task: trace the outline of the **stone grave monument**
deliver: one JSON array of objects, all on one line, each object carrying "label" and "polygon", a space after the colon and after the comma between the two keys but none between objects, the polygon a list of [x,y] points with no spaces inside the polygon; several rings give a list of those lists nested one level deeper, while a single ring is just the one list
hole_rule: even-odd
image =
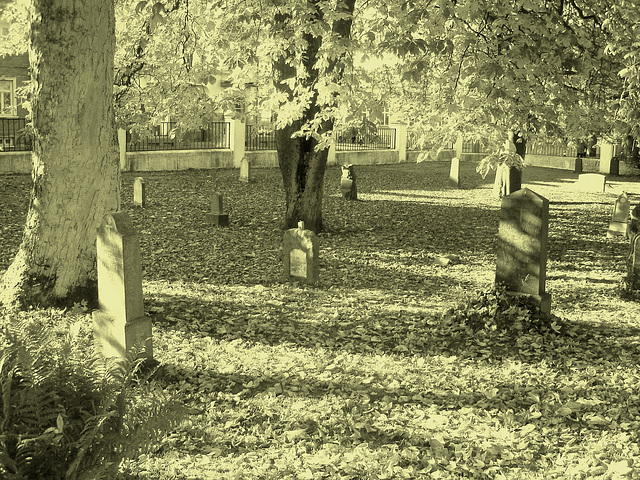
[{"label": "stone grave monument", "polygon": [[454,187],[460,187],[460,162],[459,158],[455,157],[451,159],[449,179],[449,184]]},{"label": "stone grave monument", "polygon": [[343,197],[348,200],[357,200],[357,192],[355,171],[353,165],[341,165],[342,174],[340,186],[340,189]]},{"label": "stone grave monument", "polygon": [[627,277],[626,282],[629,289],[634,290],[640,290],[640,235],[637,234],[632,236],[630,243],[629,254],[627,260]]},{"label": "stone grave monument", "polygon": [[575,160],[574,171],[575,173],[582,174],[583,170],[583,161],[581,157],[577,157]]},{"label": "stone grave monument", "polygon": [[145,181],[143,177],[136,177],[134,181],[133,199],[133,203],[135,206],[144,207],[146,206],[146,185]]},{"label": "stone grave monument", "polygon": [[613,176],[619,176],[620,166],[620,161],[618,157],[612,157],[610,161],[609,174]]},{"label": "stone grave monument", "polygon": [[549,203],[547,199],[526,188],[503,197],[501,205],[498,238],[496,274],[495,282],[506,286],[508,292],[516,294],[524,294],[534,299],[542,311],[550,314],[551,296],[545,292]]},{"label": "stone grave monument", "polygon": [[252,173],[252,169],[249,158],[245,156],[241,158],[240,167],[240,173],[239,180],[246,183],[253,181]]},{"label": "stone grave monument", "polygon": [[601,174],[592,173],[579,174],[577,185],[578,189],[588,192],[601,193],[605,192],[606,184],[606,176]]},{"label": "stone grave monument", "polygon": [[106,358],[125,358],[131,349],[135,348],[139,357],[145,358],[148,363],[153,361],[151,318],[144,316],[140,247],[139,236],[132,224],[130,217],[124,211],[106,215],[98,230],[97,241],[97,265],[99,310],[93,311],[93,322],[95,342],[99,352]]},{"label": "stone grave monument", "polygon": [[318,238],[313,231],[304,229],[304,222],[298,222],[298,228],[289,229],[285,232],[283,240],[283,255],[285,279],[288,281],[299,281],[310,284],[316,284],[318,280],[319,268],[319,247]]},{"label": "stone grave monument", "polygon": [[211,196],[211,212],[205,215],[205,219],[206,223],[212,224],[215,226],[225,227],[229,225],[229,215],[224,213],[223,206],[223,196],[217,192],[213,192]]},{"label": "stone grave monument", "polygon": [[628,223],[630,211],[630,203],[626,193],[622,193],[616,200],[612,212],[612,216],[607,233],[607,239],[618,235],[627,236],[628,232]]}]

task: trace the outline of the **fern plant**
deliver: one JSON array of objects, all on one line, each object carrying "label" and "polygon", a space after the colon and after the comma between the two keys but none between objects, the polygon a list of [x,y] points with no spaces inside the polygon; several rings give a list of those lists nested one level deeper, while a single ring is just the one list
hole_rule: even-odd
[{"label": "fern plant", "polygon": [[[7,319],[0,330],[0,477],[8,480],[67,479],[73,480],[115,478],[123,455],[140,450],[139,440],[152,438],[154,432],[169,428],[171,423],[179,420],[179,406],[171,404],[159,395],[150,396],[156,407],[151,414],[139,411],[133,403],[135,389],[141,386],[139,363],[134,351],[126,361],[106,361],[93,353],[88,323],[64,321],[61,325],[61,318],[50,319],[22,314],[17,318]],[[149,418],[156,414],[168,414],[170,420],[162,422]],[[127,418],[135,418],[130,425],[124,424]]]}]

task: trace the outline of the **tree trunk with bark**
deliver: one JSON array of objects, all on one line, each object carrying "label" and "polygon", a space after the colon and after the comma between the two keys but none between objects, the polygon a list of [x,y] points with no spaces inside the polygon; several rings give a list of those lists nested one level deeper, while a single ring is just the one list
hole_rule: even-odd
[{"label": "tree trunk with bark", "polygon": [[119,208],[119,169],[112,99],[115,40],[114,0],[32,0],[30,60],[33,92],[31,100],[34,142],[31,197],[23,238],[18,254],[3,277],[0,299],[5,305],[15,307],[58,305],[68,305],[84,299],[90,301],[96,299],[96,231],[105,213]]},{"label": "tree trunk with bark", "polygon": [[[322,207],[324,176],[328,154],[328,148],[317,150],[320,135],[333,130],[333,120],[327,119],[320,121],[313,135],[291,137],[308,123],[315,120],[321,109],[317,103],[318,93],[316,89],[320,73],[316,66],[323,43],[323,38],[310,33],[306,33],[301,36],[307,49],[300,62],[305,74],[301,77],[294,66],[294,55],[291,50],[289,55],[282,55],[273,62],[276,88],[287,95],[289,101],[294,101],[294,88],[285,81],[297,77],[302,86],[313,90],[313,95],[299,119],[276,132],[276,143],[279,166],[281,171],[285,193],[286,209],[284,228],[295,228],[299,221],[304,221],[306,228],[318,233],[323,229]],[[347,0],[339,3],[345,17],[335,21],[332,27],[332,34],[344,40],[350,36],[355,0]],[[342,54],[337,54],[328,62],[329,66],[325,72],[333,75],[335,80],[342,79],[343,67],[341,60]],[[323,2],[319,0],[308,0],[309,16],[315,22],[324,22],[322,7]],[[289,13],[276,15],[276,29],[284,30],[291,18]]]},{"label": "tree trunk with bark", "polygon": [[300,121],[280,130],[276,134],[279,164],[282,175],[285,193],[286,209],[284,227],[289,228],[297,227],[298,221],[304,221],[306,228],[315,232],[321,231],[323,226],[322,213],[322,207],[324,176],[328,153],[327,149],[316,151],[317,141],[313,138],[291,138],[292,134],[300,128]]}]

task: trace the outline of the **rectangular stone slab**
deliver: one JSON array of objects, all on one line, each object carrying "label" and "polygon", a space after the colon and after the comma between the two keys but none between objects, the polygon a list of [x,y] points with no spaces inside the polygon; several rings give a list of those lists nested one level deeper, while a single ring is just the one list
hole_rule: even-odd
[{"label": "rectangular stone slab", "polygon": [[291,281],[299,281],[310,284],[315,284],[318,282],[319,270],[319,247],[318,238],[313,231],[304,229],[303,222],[300,222],[299,227],[287,230],[283,237],[283,252],[284,274],[286,280]]},{"label": "rectangular stone slab", "polygon": [[509,291],[534,295],[541,295],[545,293],[547,248],[549,200],[526,188],[503,197],[501,206],[497,248],[496,283],[505,285]]}]

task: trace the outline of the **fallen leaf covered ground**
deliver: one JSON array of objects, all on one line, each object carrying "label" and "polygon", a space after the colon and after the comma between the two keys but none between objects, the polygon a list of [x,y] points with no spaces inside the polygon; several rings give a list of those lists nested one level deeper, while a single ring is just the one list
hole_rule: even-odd
[{"label": "fallen leaf covered ground", "polygon": [[[145,450],[122,464],[123,478],[159,479],[267,478],[271,479],[532,478],[640,478],[640,372],[640,309],[637,301],[619,295],[629,241],[621,237],[605,238],[614,198],[625,190],[635,206],[640,198],[640,182],[635,178],[612,177],[605,194],[583,193],[573,187],[578,175],[567,171],[527,167],[523,185],[550,199],[548,285],[559,331],[508,333],[486,331],[472,332],[442,322],[442,313],[493,283],[499,201],[492,196],[490,179],[481,180],[471,163],[462,163],[462,189],[447,187],[448,162],[405,165],[356,166],[359,201],[345,201],[339,194],[339,168],[327,168],[324,201],[325,231],[320,234],[320,283],[314,287],[283,282],[281,253],[283,196],[278,169],[256,169],[254,183],[240,183],[237,170],[218,170],[123,174],[123,202],[141,236],[146,313],[153,319],[155,356],[163,368],[154,385],[189,407],[191,413],[171,431],[160,432]],[[0,231],[0,271],[8,266],[18,246],[28,201],[29,176],[0,176],[2,227]],[[216,228],[204,223],[212,190],[223,194],[230,217],[229,228]],[[147,208],[132,207],[133,177],[144,176],[148,187]],[[458,255],[461,262],[440,267],[434,260],[443,255]]]}]

